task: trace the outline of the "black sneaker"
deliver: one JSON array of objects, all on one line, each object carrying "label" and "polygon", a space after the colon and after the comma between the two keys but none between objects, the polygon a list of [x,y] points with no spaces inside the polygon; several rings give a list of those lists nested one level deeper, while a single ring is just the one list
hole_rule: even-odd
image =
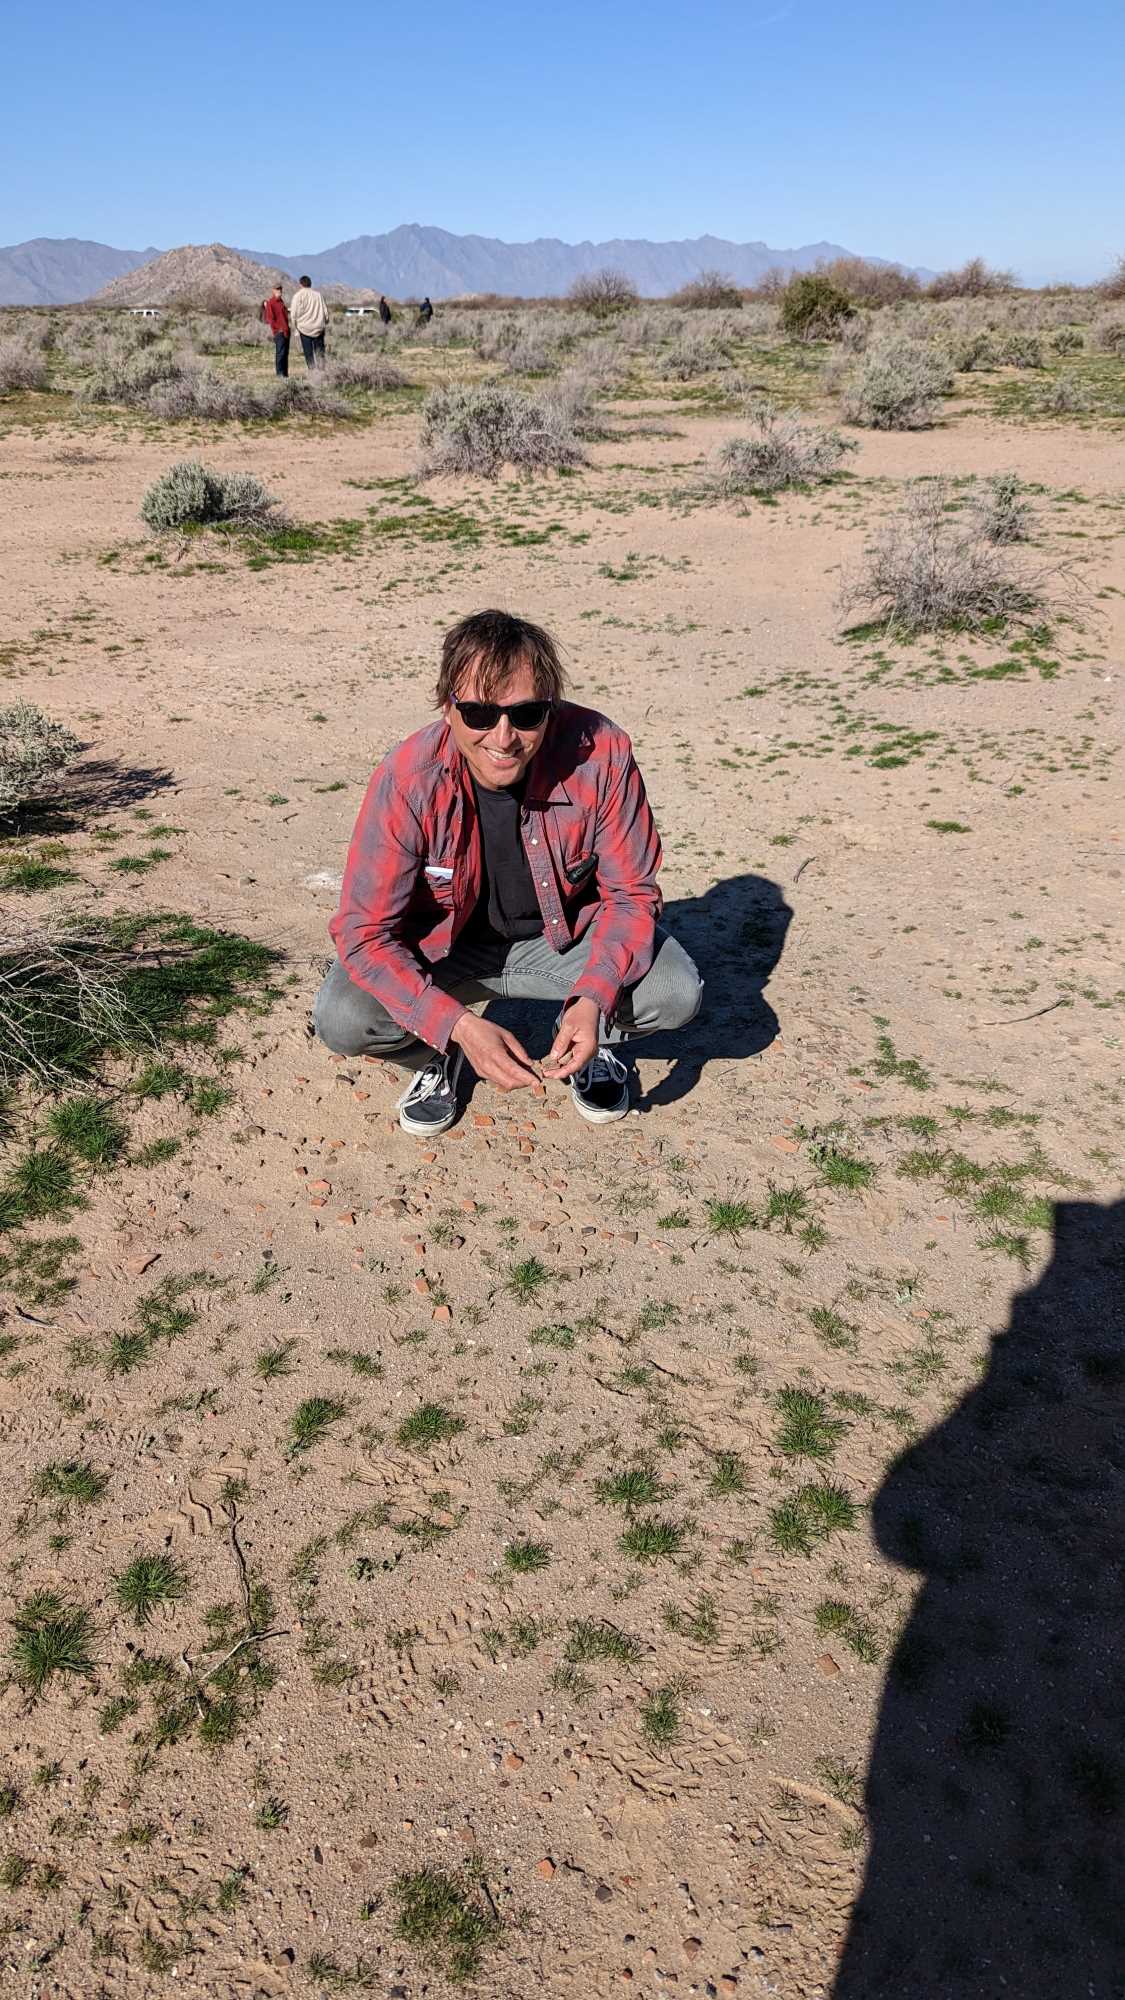
[{"label": "black sneaker", "polygon": [[435,1137],[445,1132],[456,1120],[459,1110],[457,1084],[464,1057],[459,1048],[443,1056],[435,1055],[430,1063],[416,1073],[398,1101],[400,1127],[409,1134],[421,1138]]},{"label": "black sneaker", "polygon": [[625,1063],[608,1047],[601,1047],[589,1064],[571,1079],[571,1095],[576,1109],[583,1118],[592,1123],[613,1122],[627,1115],[630,1108],[629,1072]]}]

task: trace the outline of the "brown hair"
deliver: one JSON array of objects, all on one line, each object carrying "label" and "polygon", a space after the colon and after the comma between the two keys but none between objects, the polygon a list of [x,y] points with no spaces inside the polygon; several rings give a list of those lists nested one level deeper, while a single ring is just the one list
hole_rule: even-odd
[{"label": "brown hair", "polygon": [[563,698],[567,680],[554,639],[547,630],[526,619],[500,610],[488,609],[465,617],[445,635],[434,705],[444,707],[475,665],[478,695],[482,700],[492,700],[522,664],[531,668],[536,697],[557,702]]}]

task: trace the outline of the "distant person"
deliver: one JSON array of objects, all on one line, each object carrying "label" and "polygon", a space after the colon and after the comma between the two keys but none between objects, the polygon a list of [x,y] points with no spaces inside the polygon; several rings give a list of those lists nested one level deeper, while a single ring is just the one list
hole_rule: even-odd
[{"label": "distant person", "polygon": [[278,376],[287,378],[289,371],[290,331],[290,319],[283,297],[283,286],[279,283],[273,287],[271,294],[261,305],[260,317],[269,327],[274,337],[275,353],[275,371]]},{"label": "distant person", "polygon": [[[447,1130],[459,1114],[458,1079],[463,1062],[499,1090],[543,1089],[543,1077],[569,1081],[575,1112],[594,1125],[621,1120],[631,1109],[626,1045],[632,1038],[683,1027],[699,1010],[702,981],[688,954],[659,924],[661,846],[628,736],[607,717],[566,700],[563,670],[551,635],[524,618],[488,609],[465,618],[444,636],[435,701],[440,716],[387,754],[371,781],[353,833],[338,912],[330,925],[338,956],[316,999],[313,1024],[321,1040],[339,1055],[383,1057],[408,1073],[398,1106],[401,1129],[424,1140]],[[471,1011],[470,1002],[491,996],[552,1001],[557,1011],[551,1051],[537,1064],[510,1030]]]},{"label": "distant person", "polygon": [[419,309],[419,323],[424,325],[429,323],[432,319],[434,310],[428,296],[423,299]]},{"label": "distant person", "polygon": [[392,321],[393,316],[390,308],[386,300],[385,296],[381,296],[379,301],[378,308],[379,316],[384,326],[388,326]]},{"label": "distant person", "polygon": [[306,275],[302,275],[290,306],[292,323],[299,336],[307,368],[311,371],[325,362],[325,334],[329,321],[328,311],[321,292],[312,287],[311,279]]}]

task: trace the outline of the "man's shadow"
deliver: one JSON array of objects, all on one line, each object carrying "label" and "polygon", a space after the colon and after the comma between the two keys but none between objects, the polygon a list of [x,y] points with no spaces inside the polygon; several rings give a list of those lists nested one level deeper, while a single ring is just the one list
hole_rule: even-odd
[{"label": "man's shadow", "polygon": [[[765,996],[766,987],[783,950],[792,912],[777,883],[750,873],[719,882],[700,897],[678,899],[667,904],[659,922],[691,955],[704,981],[703,1003],[696,1019],[674,1034],[650,1035],[630,1042],[630,1053],[670,1061],[674,1065],[666,1077],[640,1100],[638,1109],[679,1101],[696,1085],[706,1062],[747,1058],[760,1054],[779,1034],[778,1018]],[[529,1047],[548,1046],[558,1006],[553,1003],[494,1001],[488,1006],[489,1017],[513,1029]]]},{"label": "man's shadow", "polygon": [[894,1462],[874,1503],[874,1532],[884,1555],[922,1575],[922,1586],[890,1666],[868,1776],[869,1861],[832,1994],[838,2000],[1119,2000],[1125,1992],[1125,1200],[1109,1206],[1067,1201],[1057,1208],[1053,1259],[1040,1281],[1016,1297],[1007,1333],[994,1337],[986,1375],[944,1422]]},{"label": "man's shadow", "polygon": [[654,1035],[634,1044],[635,1053],[672,1061],[673,1069],[642,1100],[640,1109],[678,1102],[698,1084],[705,1062],[744,1059],[759,1055],[779,1036],[779,1022],[765,990],[781,956],[793,914],[779,886],[768,878],[750,873],[718,882],[701,896],[668,902],[660,922],[692,957],[704,981],[703,1004],[696,1019],[674,1035]]}]

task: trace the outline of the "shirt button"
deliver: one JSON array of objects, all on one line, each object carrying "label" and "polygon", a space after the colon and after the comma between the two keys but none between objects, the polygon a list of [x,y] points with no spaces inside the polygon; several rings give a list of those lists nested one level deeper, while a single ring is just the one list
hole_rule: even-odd
[{"label": "shirt button", "polygon": [[548,880],[545,878],[541,878],[541,886],[546,887],[548,886]]},{"label": "shirt button", "polygon": [[558,927],[560,919],[552,919],[553,926]]},{"label": "shirt button", "polygon": [[537,837],[532,837],[530,845],[536,846],[539,844]]}]

